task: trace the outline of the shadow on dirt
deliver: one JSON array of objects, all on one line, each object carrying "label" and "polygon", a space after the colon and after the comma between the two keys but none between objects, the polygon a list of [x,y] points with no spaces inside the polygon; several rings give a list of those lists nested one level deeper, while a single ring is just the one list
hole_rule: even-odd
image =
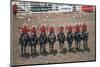
[{"label": "shadow on dirt", "polygon": [[61,50],[60,53],[65,54],[67,53],[67,48],[63,48],[62,52]]},{"label": "shadow on dirt", "polygon": [[30,54],[29,53],[25,53],[23,55],[19,55],[21,56],[19,57],[30,58]]},{"label": "shadow on dirt", "polygon": [[[19,56],[22,57],[27,58],[27,59],[31,57],[34,58],[40,55],[44,56],[51,55],[56,56],[58,52],[56,49],[51,52],[46,51],[41,53],[41,54],[37,52],[31,53],[33,54],[26,53],[22,55]],[[86,52],[90,52],[90,49],[89,48],[85,49],[82,49],[72,48],[69,50],[66,49],[68,48],[63,48],[63,50],[59,52],[64,55],[67,53],[74,53],[75,54],[81,52],[82,53]]]},{"label": "shadow on dirt", "polygon": [[32,58],[34,58],[40,55],[38,54],[40,53],[36,52],[31,54]]}]

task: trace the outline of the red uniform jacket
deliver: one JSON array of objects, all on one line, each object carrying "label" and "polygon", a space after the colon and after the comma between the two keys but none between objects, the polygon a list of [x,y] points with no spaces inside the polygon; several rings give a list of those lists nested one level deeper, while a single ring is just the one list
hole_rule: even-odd
[{"label": "red uniform jacket", "polygon": [[15,4],[13,5],[12,6],[13,12],[17,12],[17,5]]},{"label": "red uniform jacket", "polygon": [[80,32],[80,25],[76,24],[75,27],[75,32]]},{"label": "red uniform jacket", "polygon": [[68,32],[72,32],[72,26],[70,24],[67,28]]},{"label": "red uniform jacket", "polygon": [[50,32],[54,32],[54,27],[49,27],[48,30]]},{"label": "red uniform jacket", "polygon": [[36,33],[37,32],[35,27],[32,27],[30,31],[33,33]]},{"label": "red uniform jacket", "polygon": [[40,28],[40,32],[46,32],[46,27],[45,26],[41,26]]},{"label": "red uniform jacket", "polygon": [[64,27],[60,27],[58,30],[61,32],[64,31]]},{"label": "red uniform jacket", "polygon": [[30,31],[29,30],[27,26],[24,26],[20,27],[20,29],[22,33],[26,33]]},{"label": "red uniform jacket", "polygon": [[87,25],[84,23],[82,26],[82,31],[87,31]]}]

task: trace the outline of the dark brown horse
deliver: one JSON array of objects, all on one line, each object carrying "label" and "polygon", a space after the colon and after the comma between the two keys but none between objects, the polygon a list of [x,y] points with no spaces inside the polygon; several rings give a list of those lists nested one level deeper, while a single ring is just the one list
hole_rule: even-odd
[{"label": "dark brown horse", "polygon": [[[40,54],[46,51],[45,45],[47,42],[47,38],[46,33],[42,32],[42,34],[41,32],[39,38],[40,50]],[[43,49],[43,50],[42,51],[42,49]]]},{"label": "dark brown horse", "polygon": [[65,36],[64,32],[59,32],[59,34],[57,36],[58,42],[59,40],[59,46],[61,50],[63,47],[63,45],[65,41]]},{"label": "dark brown horse", "polygon": [[54,46],[55,41],[56,43],[56,37],[55,33],[51,33],[50,35],[49,33],[48,40],[50,52],[53,52]]},{"label": "dark brown horse", "polygon": [[[35,54],[36,52],[36,47],[37,41],[37,37],[35,33],[31,33],[31,36],[29,38],[29,43],[31,47],[31,56],[33,53],[33,49],[34,51]],[[34,47],[35,48],[33,48],[33,47]]]},{"label": "dark brown horse", "polygon": [[20,37],[19,41],[21,45],[21,54],[23,57],[26,53],[26,48],[28,44],[29,38],[28,34],[26,33],[22,33],[21,37]]}]

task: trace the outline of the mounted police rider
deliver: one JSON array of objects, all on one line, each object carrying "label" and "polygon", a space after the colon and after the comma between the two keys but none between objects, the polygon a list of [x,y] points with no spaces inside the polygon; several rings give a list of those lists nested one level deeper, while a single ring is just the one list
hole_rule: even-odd
[{"label": "mounted police rider", "polygon": [[56,40],[56,36],[54,30],[54,25],[49,25],[48,30],[49,35],[48,36],[48,40],[49,44],[50,52],[53,52],[53,46]]},{"label": "mounted police rider", "polygon": [[35,24],[34,26],[33,24],[30,30],[31,34],[30,36],[30,40],[31,50],[31,55],[33,52],[33,48],[32,50],[33,47],[31,46],[34,46],[34,52],[36,52],[36,48],[37,36],[37,32]]},{"label": "mounted police rider", "polygon": [[19,27],[20,38],[19,39],[19,44],[21,44],[21,49],[22,55],[23,57],[25,53],[26,56],[26,47],[28,43],[29,39],[28,33],[29,31],[27,23],[24,23],[23,25]]},{"label": "mounted police rider", "polygon": [[79,23],[75,23],[75,28],[74,26],[75,30],[74,33],[75,31],[75,37],[76,49],[78,50],[80,47],[81,35],[80,31],[80,27],[81,27]]},{"label": "mounted police rider", "polygon": [[49,25],[48,29],[49,35],[53,33],[54,33],[54,25]]},{"label": "mounted police rider", "polygon": [[67,40],[69,48],[69,52],[70,51],[72,46],[73,40],[73,35],[72,31],[73,27],[72,24],[70,24],[66,26],[66,30],[68,31],[67,36]]},{"label": "mounted police rider", "polygon": [[61,24],[59,28],[58,29],[58,37],[57,35],[60,47],[61,51],[63,49],[63,45],[65,40],[64,27],[65,26]]},{"label": "mounted police rider", "polygon": [[28,25],[29,24],[25,23],[23,25],[19,27],[20,36],[19,40],[20,42],[19,43],[21,44],[21,39],[25,34],[28,38],[29,27],[28,29]]},{"label": "mounted police rider", "polygon": [[46,51],[45,46],[45,45],[47,41],[46,29],[46,25],[45,24],[41,24],[40,29],[39,27],[40,33],[39,41],[40,43],[40,54],[41,52],[41,48],[44,47],[44,53]]},{"label": "mounted police rider", "polygon": [[83,40],[83,44],[84,50],[87,50],[88,49],[88,45],[87,40],[88,42],[88,36],[87,25],[84,21],[82,24],[82,30]]}]

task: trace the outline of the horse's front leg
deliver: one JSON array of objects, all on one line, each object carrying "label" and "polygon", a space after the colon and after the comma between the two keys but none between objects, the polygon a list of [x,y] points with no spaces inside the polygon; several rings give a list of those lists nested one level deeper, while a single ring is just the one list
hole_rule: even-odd
[{"label": "horse's front leg", "polygon": [[33,53],[33,46],[31,44],[31,56]]},{"label": "horse's front leg", "polygon": [[23,45],[21,45],[21,54],[23,57]]},{"label": "horse's front leg", "polygon": [[26,44],[24,47],[24,53],[26,56]]},{"label": "horse's front leg", "polygon": [[72,43],[68,42],[69,49],[68,49],[70,52],[71,48],[71,44]]},{"label": "horse's front leg", "polygon": [[61,43],[59,41],[59,47],[61,51]]},{"label": "horse's front leg", "polygon": [[63,42],[61,45],[61,49],[63,49]]},{"label": "horse's front leg", "polygon": [[88,46],[87,41],[83,40],[84,51],[85,50],[89,47]]},{"label": "horse's front leg", "polygon": [[86,39],[86,47],[88,50],[88,41]]},{"label": "horse's front leg", "polygon": [[36,52],[36,44],[34,44],[34,52]]},{"label": "horse's front leg", "polygon": [[46,51],[45,47],[45,43],[44,46],[44,53]]},{"label": "horse's front leg", "polygon": [[80,41],[78,41],[78,49],[80,49],[80,45],[81,45]]},{"label": "horse's front leg", "polygon": [[70,45],[70,50],[72,47],[72,43],[74,42],[71,42]]},{"label": "horse's front leg", "polygon": [[78,40],[75,40],[76,48],[78,51]]},{"label": "horse's front leg", "polygon": [[41,50],[42,47],[40,43],[40,55],[42,53]]},{"label": "horse's front leg", "polygon": [[53,51],[53,43],[52,45],[52,53]]}]

